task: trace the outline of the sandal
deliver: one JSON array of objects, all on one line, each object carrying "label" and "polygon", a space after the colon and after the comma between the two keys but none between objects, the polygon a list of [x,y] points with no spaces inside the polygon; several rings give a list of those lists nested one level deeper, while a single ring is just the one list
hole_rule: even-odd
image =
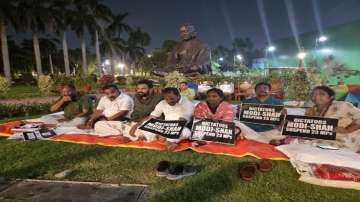
[{"label": "sandal", "polygon": [[156,171],[156,176],[160,177],[164,177],[168,175],[170,166],[170,162],[168,161],[160,161],[157,165],[155,169]]},{"label": "sandal", "polygon": [[178,180],[184,177],[191,176],[195,174],[196,174],[196,169],[195,171],[194,167],[185,165],[178,164],[173,166],[169,169],[169,172],[166,178],[169,180]]},{"label": "sandal", "polygon": [[246,181],[251,181],[254,177],[256,173],[257,167],[256,163],[252,162],[246,162],[248,163],[244,163],[244,165],[240,167],[239,173],[241,178]]},{"label": "sandal", "polygon": [[271,160],[269,159],[261,159],[257,164],[258,169],[262,172],[268,172],[272,170],[273,166],[273,164]]}]

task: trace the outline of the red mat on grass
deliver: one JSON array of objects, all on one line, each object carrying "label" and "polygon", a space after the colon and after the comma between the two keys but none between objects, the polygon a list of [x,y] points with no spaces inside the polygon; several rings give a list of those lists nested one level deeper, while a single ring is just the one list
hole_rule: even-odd
[{"label": "red mat on grass", "polygon": [[[175,151],[183,151],[189,149],[193,150],[200,153],[206,153],[228,155],[230,156],[241,157],[249,155],[258,158],[266,158],[276,160],[287,160],[287,158],[284,154],[277,150],[272,145],[260,143],[254,141],[248,140],[242,140],[237,142],[235,146],[229,145],[210,143],[197,147],[192,147],[190,141],[181,142]],[[166,145],[159,141],[150,142],[150,143],[143,141],[135,141],[127,143],[122,143],[119,139],[112,137],[101,137],[92,135],[82,134],[61,134],[54,137],[49,140],[56,141],[69,142],[73,143],[84,144],[96,144],[100,145],[116,147],[137,148],[141,148],[159,150],[166,150]],[[15,121],[4,124],[0,124],[0,135],[7,136],[11,136],[11,129],[20,123],[19,121]]]}]

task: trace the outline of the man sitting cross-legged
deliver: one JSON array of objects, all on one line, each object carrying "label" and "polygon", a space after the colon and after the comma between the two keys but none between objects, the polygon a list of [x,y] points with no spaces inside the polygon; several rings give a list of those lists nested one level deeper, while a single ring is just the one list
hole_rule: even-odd
[{"label": "man sitting cross-legged", "polygon": [[[163,89],[162,93],[165,99],[157,104],[154,110],[147,119],[144,119],[143,122],[151,118],[159,119],[164,114],[164,120],[180,120],[188,122],[191,118],[193,111],[194,107],[192,103],[185,97],[181,96],[179,90],[176,88],[171,88],[171,87]],[[170,151],[174,150],[179,142],[182,140],[187,139],[191,136],[191,130],[185,127],[182,131],[181,135],[180,135],[179,139],[164,138],[155,134],[150,132],[144,131],[138,129],[142,133],[146,140],[151,141],[156,140],[158,137],[161,141],[165,141],[167,145],[167,149]],[[143,123],[138,123],[141,124]]]},{"label": "man sitting cross-legged", "polygon": [[136,130],[141,124],[144,119],[148,117],[158,103],[162,100],[162,96],[158,94],[154,93],[153,85],[152,81],[148,80],[142,80],[137,83],[136,92],[134,99],[134,109],[130,119],[132,122],[108,121],[100,121],[95,124],[95,129],[96,133],[110,135],[114,135],[123,136],[123,141],[134,141],[139,139],[143,137],[141,130]]},{"label": "man sitting cross-legged", "polygon": [[82,124],[86,123],[87,120],[92,108],[92,102],[89,96],[86,95],[82,96],[78,95],[75,86],[70,84],[65,86],[62,90],[62,96],[51,106],[50,111],[53,112],[58,112],[62,110],[64,111],[64,116],[49,115],[43,116],[39,119],[47,125],[53,125],[71,127],[75,127]]},{"label": "man sitting cross-legged", "polygon": [[[265,143],[269,143],[273,139],[281,139],[284,137],[280,133],[279,127],[268,125],[264,125],[252,123],[243,123],[236,121],[236,125],[242,129],[243,133],[247,139],[250,139]],[[270,95],[271,85],[265,82],[261,82],[255,85],[255,92],[256,96],[252,98],[243,101],[244,104],[255,104],[278,105],[283,105],[282,101],[273,97]],[[282,112],[286,114],[286,109]]]},{"label": "man sitting cross-legged", "polygon": [[101,120],[116,121],[122,121],[129,120],[132,112],[134,104],[132,98],[128,95],[124,93],[120,92],[120,91],[116,85],[111,84],[104,87],[103,86],[103,90],[105,95],[101,98],[94,112],[91,116],[85,127],[80,128],[92,128],[96,122]]}]

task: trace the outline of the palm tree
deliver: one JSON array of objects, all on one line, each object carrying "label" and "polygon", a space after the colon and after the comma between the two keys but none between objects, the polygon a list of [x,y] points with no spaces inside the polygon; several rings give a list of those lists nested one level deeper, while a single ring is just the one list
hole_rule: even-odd
[{"label": "palm tree", "polygon": [[104,31],[101,36],[102,38],[102,49],[111,55],[111,70],[114,75],[115,71],[115,60],[118,56],[118,54],[123,53],[126,51],[126,43],[125,39],[122,38],[122,34],[125,32],[129,32],[133,29],[127,24],[123,22],[128,15],[128,13],[124,13],[122,14],[113,15],[112,17],[112,21],[104,30]]},{"label": "palm tree", "polygon": [[151,39],[150,35],[146,32],[143,32],[140,27],[137,27],[136,30],[129,33],[129,37],[126,44],[127,44],[126,51],[128,55],[132,61],[135,67],[136,68],[138,60],[139,59],[144,56],[146,51],[144,47],[148,46],[150,43]]},{"label": "palm tree", "polygon": [[113,14],[110,8],[103,4],[98,0],[91,0],[87,2],[89,7],[90,12],[93,17],[96,24],[94,25],[95,29],[95,33],[93,35],[91,32],[92,42],[95,43],[96,56],[96,65],[101,76],[102,71],[101,70],[101,59],[100,48],[100,44],[99,37],[100,39],[99,32],[101,36],[105,34],[103,34],[104,31],[102,25],[111,21],[111,16],[112,18]]},{"label": "palm tree", "polygon": [[126,50],[126,42],[124,39],[117,37],[113,37],[110,32],[105,31],[103,36],[101,45],[100,46],[101,50],[109,56],[110,56],[111,60],[111,73],[114,74],[115,74],[115,61],[117,57],[118,53],[123,52]]},{"label": "palm tree", "polygon": [[53,75],[54,74],[54,70],[52,56],[53,55],[57,53],[57,45],[61,43],[60,42],[57,38],[52,38],[54,37],[47,36],[47,38],[40,38],[39,40],[40,46],[42,50],[43,55],[49,56],[48,57],[49,61],[50,71]]},{"label": "palm tree", "polygon": [[9,79],[11,79],[11,73],[10,66],[9,53],[7,37],[7,26],[12,24],[13,22],[14,13],[16,1],[1,1],[0,4],[0,27],[1,43],[2,57],[4,72],[5,77]]},{"label": "palm tree", "polygon": [[86,49],[85,34],[87,30],[90,33],[95,33],[96,27],[97,29],[97,24],[94,17],[92,12],[91,7],[94,3],[93,3],[95,0],[90,1],[86,0],[74,0],[75,11],[72,13],[73,17],[71,26],[73,30],[79,38],[81,43],[82,55],[82,64],[83,72],[87,74],[87,66]]},{"label": "palm tree", "polygon": [[18,14],[17,28],[25,31],[29,30],[32,32],[33,46],[35,55],[36,67],[38,75],[42,75],[43,73],[42,69],[41,56],[40,48],[39,43],[39,34],[45,32],[46,26],[50,23],[51,17],[51,13],[49,7],[48,1],[44,0],[27,0],[25,1],[20,1],[18,7],[18,11],[17,16]]},{"label": "palm tree", "polygon": [[66,33],[71,20],[72,12],[71,12],[69,7],[71,7],[72,0],[55,0],[52,5],[53,12],[52,10],[54,21],[55,19],[56,31],[58,35],[60,35],[61,40],[62,42],[62,46],[64,59],[65,75],[69,77],[71,73],[70,70],[69,57]]}]

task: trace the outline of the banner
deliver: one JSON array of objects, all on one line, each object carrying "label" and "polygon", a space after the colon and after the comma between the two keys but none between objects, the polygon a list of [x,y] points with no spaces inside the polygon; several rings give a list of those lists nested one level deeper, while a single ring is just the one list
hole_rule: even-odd
[{"label": "banner", "polygon": [[177,139],[179,138],[182,131],[186,124],[186,122],[184,121],[173,120],[169,121],[163,120],[154,119],[150,119],[142,125],[139,129],[157,134],[167,138],[173,139]]},{"label": "banner", "polygon": [[283,120],[283,116],[282,112],[285,106],[281,105],[274,105],[256,104],[252,104],[242,103],[240,107],[239,120],[242,122],[246,122],[258,124],[269,125],[280,125],[282,120]]},{"label": "banner", "polygon": [[282,135],[291,136],[305,137],[319,139],[332,140],[336,140],[336,134],[335,130],[338,123],[338,119],[327,118],[317,117],[305,116],[291,115],[287,115],[285,121],[282,132]]},{"label": "banner", "polygon": [[218,120],[202,119],[194,119],[192,129],[192,133],[191,138],[192,140],[207,141],[226,144],[230,144],[234,145],[236,137],[235,136],[235,124],[232,122],[226,122]]}]

